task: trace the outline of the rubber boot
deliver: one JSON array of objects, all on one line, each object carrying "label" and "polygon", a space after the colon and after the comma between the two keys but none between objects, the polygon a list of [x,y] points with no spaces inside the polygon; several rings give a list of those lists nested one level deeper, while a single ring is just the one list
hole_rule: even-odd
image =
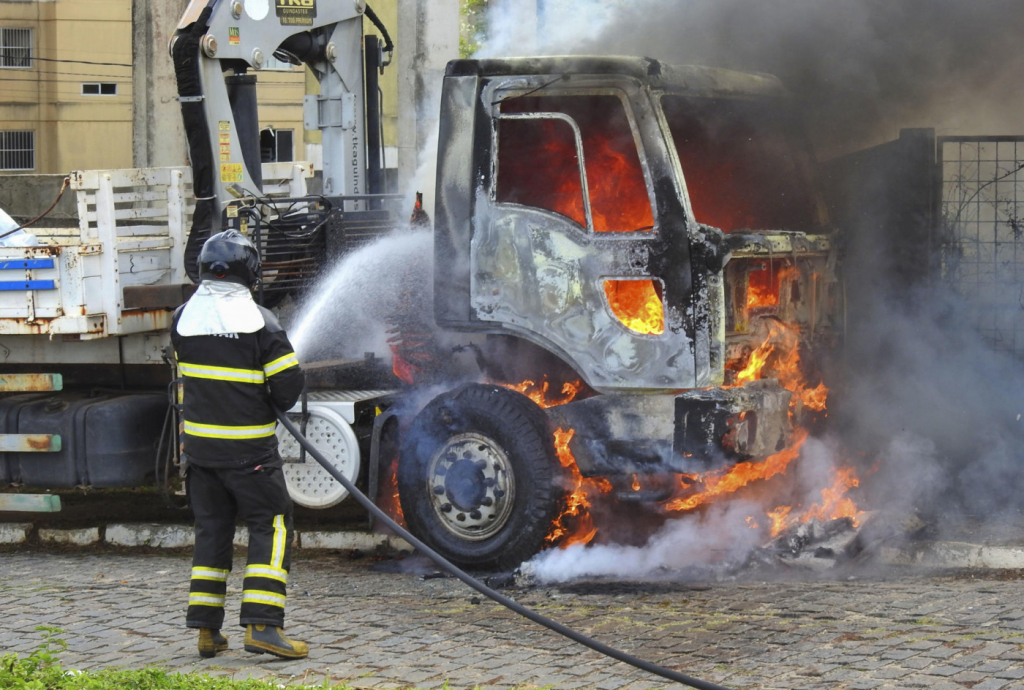
[{"label": "rubber boot", "polygon": [[228,640],[221,634],[220,630],[209,628],[199,628],[198,649],[201,657],[206,658],[210,658],[215,657],[217,653],[228,649]]},{"label": "rubber boot", "polygon": [[288,638],[281,627],[258,624],[254,625],[250,624],[246,626],[245,642],[244,647],[246,651],[259,654],[268,653],[286,659],[294,659],[305,658],[308,654],[308,647],[304,642],[294,641]]}]

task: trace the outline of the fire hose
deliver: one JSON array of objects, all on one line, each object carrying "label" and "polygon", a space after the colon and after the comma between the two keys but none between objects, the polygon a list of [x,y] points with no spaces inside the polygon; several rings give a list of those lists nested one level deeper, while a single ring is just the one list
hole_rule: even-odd
[{"label": "fire hose", "polygon": [[455,566],[395,522],[379,508],[321,454],[313,444],[301,434],[285,413],[275,410],[278,419],[302,447],[364,507],[377,519],[433,561],[438,566],[481,594],[524,617],[599,653],[666,679],[701,690],[728,690],[727,688],[662,667],[601,643],[523,606],[493,590]]}]

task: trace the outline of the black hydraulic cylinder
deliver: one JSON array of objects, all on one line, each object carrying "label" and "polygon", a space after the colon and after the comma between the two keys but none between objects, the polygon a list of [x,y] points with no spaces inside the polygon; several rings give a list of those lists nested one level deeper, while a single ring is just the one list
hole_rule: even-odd
[{"label": "black hydraulic cylinder", "polygon": [[[369,194],[380,194],[384,192],[384,181],[382,161],[383,151],[383,143],[381,137],[381,114],[379,94],[379,75],[381,64],[381,54],[380,39],[374,35],[365,36],[365,93],[367,164],[367,190]],[[379,202],[371,202],[372,207],[379,207]]]},{"label": "black hydraulic cylinder", "polygon": [[234,75],[226,77],[227,94],[236,126],[236,133],[240,143],[245,167],[258,189],[249,191],[262,193],[262,174],[260,144],[260,135],[256,86],[257,80],[256,75]]}]

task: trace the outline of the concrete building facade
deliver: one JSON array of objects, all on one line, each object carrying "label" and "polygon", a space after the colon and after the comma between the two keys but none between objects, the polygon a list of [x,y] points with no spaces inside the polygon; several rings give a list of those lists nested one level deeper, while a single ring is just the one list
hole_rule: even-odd
[{"label": "concrete building facade", "polygon": [[0,172],[65,173],[76,167],[118,167],[132,164],[131,0],[52,0],[0,3]]},{"label": "concrete building facade", "polygon": [[[142,167],[185,164],[187,157],[168,43],[187,0],[0,0],[0,174],[63,174],[75,169]],[[318,132],[303,131],[302,96],[316,92],[316,83],[306,69],[271,60],[258,74],[259,118],[268,155],[275,160],[318,160]],[[398,59],[381,79],[387,167],[397,168],[400,108]],[[399,0],[375,0],[374,7],[402,52],[398,14]],[[377,30],[367,20],[365,31],[372,34]]]}]

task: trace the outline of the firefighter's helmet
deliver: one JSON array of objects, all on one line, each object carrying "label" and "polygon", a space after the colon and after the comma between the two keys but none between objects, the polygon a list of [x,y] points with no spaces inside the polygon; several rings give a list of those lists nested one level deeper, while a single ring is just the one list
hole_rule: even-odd
[{"label": "firefighter's helmet", "polygon": [[261,262],[256,248],[250,240],[236,230],[230,229],[213,235],[204,243],[198,258],[199,272],[202,280],[213,280],[240,283],[252,289],[257,284],[260,274]]}]

